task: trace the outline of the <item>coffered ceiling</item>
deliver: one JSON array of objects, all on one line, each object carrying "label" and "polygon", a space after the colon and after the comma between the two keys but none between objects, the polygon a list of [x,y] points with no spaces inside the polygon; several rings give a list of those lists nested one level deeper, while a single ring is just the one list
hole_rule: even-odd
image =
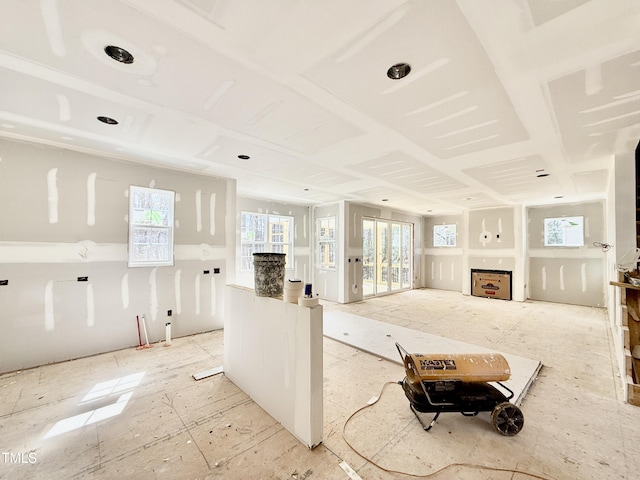
[{"label": "coffered ceiling", "polygon": [[[557,203],[603,198],[614,155],[632,152],[640,139],[640,2],[631,0],[28,0],[4,0],[0,6],[0,136],[58,146],[104,156],[237,179],[239,194],[300,203],[326,203],[344,199],[427,215],[451,213],[467,209]],[[133,57],[133,63],[119,63],[104,52],[108,45],[127,50]],[[402,79],[388,78],[387,69],[402,62],[410,65],[410,73]],[[101,123],[98,116],[112,117],[118,124]]]}]

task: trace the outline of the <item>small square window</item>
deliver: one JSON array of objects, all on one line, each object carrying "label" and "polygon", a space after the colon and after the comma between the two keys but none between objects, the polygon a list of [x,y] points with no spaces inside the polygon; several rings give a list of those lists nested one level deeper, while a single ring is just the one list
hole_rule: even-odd
[{"label": "small square window", "polygon": [[444,225],[434,225],[433,230],[433,247],[456,247],[457,225],[455,224],[446,224]]}]

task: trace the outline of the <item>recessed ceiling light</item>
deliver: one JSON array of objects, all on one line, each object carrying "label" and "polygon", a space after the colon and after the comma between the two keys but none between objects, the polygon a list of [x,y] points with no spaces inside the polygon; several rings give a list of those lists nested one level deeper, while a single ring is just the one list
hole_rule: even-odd
[{"label": "recessed ceiling light", "polygon": [[247,160],[250,159],[250,156],[242,154],[237,156],[239,157],[238,158],[243,160]]},{"label": "recessed ceiling light", "polygon": [[541,173],[536,176],[539,178],[546,177],[550,175],[549,173]]},{"label": "recessed ceiling light", "polygon": [[109,45],[104,48],[105,53],[110,57],[115,60],[121,63],[128,64],[133,63],[134,59],[133,55],[126,50],[120,47]]},{"label": "recessed ceiling light", "polygon": [[399,63],[394,65],[387,70],[387,76],[391,79],[395,80],[403,78],[407,76],[411,71],[411,66],[406,63]]},{"label": "recessed ceiling light", "polygon": [[114,125],[118,124],[118,121],[110,117],[102,116],[98,116],[97,118],[99,121],[109,125]]},{"label": "recessed ceiling light", "polygon": [[304,188],[304,191],[309,191],[309,188]]}]

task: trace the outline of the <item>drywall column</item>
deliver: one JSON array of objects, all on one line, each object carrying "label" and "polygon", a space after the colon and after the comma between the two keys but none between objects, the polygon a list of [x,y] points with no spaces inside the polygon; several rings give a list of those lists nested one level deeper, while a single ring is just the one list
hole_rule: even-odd
[{"label": "drywall column", "polygon": [[[615,157],[612,179],[613,184],[609,190],[607,205],[607,231],[612,231],[614,236],[609,243],[613,244],[613,258],[607,257],[607,272],[609,281],[619,281],[616,265],[629,250],[636,248],[636,184],[635,157],[632,151]],[[622,290],[612,286],[608,286],[608,297],[609,315],[614,343],[622,383],[624,399],[628,397],[628,382],[626,382],[626,355],[624,341],[626,312],[622,307]]]},{"label": "drywall column", "polygon": [[323,306],[304,307],[275,298],[256,296],[254,290],[234,285],[226,285],[225,291],[224,362],[224,375],[245,392],[262,408],[309,448],[313,448],[322,442],[323,420]]},{"label": "drywall column", "polygon": [[338,275],[338,303],[346,303],[345,285],[348,285],[348,260],[346,252],[347,248],[346,244],[347,240],[347,231],[349,219],[346,216],[346,205],[344,201],[339,202],[339,211],[336,223],[338,225],[337,232],[337,250],[340,261],[337,261]]}]

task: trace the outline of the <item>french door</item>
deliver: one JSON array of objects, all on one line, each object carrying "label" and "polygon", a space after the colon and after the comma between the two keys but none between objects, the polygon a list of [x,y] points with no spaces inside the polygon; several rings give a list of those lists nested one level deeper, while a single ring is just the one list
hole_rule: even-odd
[{"label": "french door", "polygon": [[413,244],[413,225],[409,223],[363,218],[363,295],[368,296],[389,293],[411,288],[413,275],[412,270]]}]

